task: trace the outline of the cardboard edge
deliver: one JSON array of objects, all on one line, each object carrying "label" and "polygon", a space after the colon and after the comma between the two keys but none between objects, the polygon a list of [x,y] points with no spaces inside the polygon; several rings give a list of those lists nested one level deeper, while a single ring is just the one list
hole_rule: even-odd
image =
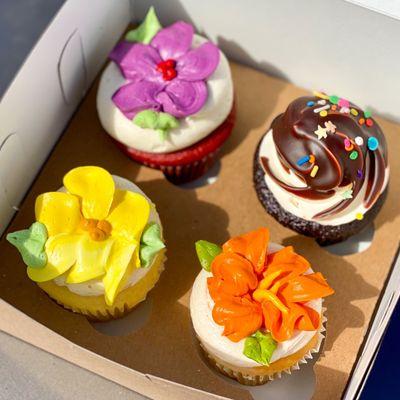
[{"label": "cardboard edge", "polygon": [[228,400],[227,398],[196,389],[148,374],[144,374],[119,364],[73,343],[34,320],[4,301],[0,298],[0,312],[2,316],[0,320],[0,330],[19,339],[78,366],[86,369],[104,378],[155,400],[170,398],[177,400],[185,400],[189,398],[195,400]]}]

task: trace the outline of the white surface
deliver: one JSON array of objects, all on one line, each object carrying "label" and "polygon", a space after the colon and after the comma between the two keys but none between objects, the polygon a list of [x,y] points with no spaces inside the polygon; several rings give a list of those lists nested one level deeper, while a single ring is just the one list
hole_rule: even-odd
[{"label": "white surface", "polygon": [[121,400],[145,400],[146,398],[119,385],[52,355],[10,336],[0,331],[0,400],[87,400],[91,399],[102,400],[116,399]]},{"label": "white surface", "polygon": [[[362,187],[357,196],[347,208],[340,213],[321,219],[315,219],[314,216],[326,210],[339,203],[343,200],[343,193],[351,188],[351,184],[345,187],[336,188],[333,196],[326,199],[316,200],[303,198],[290,192],[285,189],[268,174],[265,174],[265,181],[275,198],[286,211],[308,221],[315,221],[322,225],[332,225],[334,226],[349,223],[356,219],[356,214],[360,212],[363,216],[368,210],[364,205],[364,198],[368,183],[366,178]],[[260,147],[260,157],[266,157],[269,161],[271,171],[277,179],[293,187],[304,187],[307,185],[292,172],[287,172],[280,161],[274,141],[271,129],[264,137]],[[382,191],[386,190],[389,174],[389,167],[386,170],[386,182],[383,186]],[[366,162],[365,177],[369,175],[369,157]],[[375,204],[374,202],[371,207]]]},{"label": "white surface", "polygon": [[[207,278],[213,274],[202,269],[195,280],[192,290],[190,301],[190,309],[191,317],[194,329],[200,340],[209,353],[234,366],[248,368],[257,367],[261,365],[243,354],[245,339],[243,339],[238,342],[234,342],[223,335],[224,327],[215,323],[212,316],[212,311],[214,306],[214,302],[209,293],[207,283]],[[293,337],[286,341],[279,343],[272,356],[271,363],[280,359],[295,353],[307,345],[317,331],[295,331]],[[305,304],[320,313],[322,312],[322,299],[319,299]],[[276,244],[270,243],[268,251],[270,254],[277,251],[283,247]],[[306,273],[313,273],[311,269]]]},{"label": "white surface", "polygon": [[400,19],[400,0],[345,0],[349,2],[356,4],[360,6],[365,7],[377,12],[382,13],[391,17],[394,18]]},{"label": "white surface", "polygon": [[[119,88],[127,83],[115,63],[111,61],[102,75],[97,95],[97,107],[99,116],[104,129],[117,140],[128,146],[145,152],[160,153],[172,152],[186,148],[206,137],[224,121],[231,111],[233,100],[233,86],[229,64],[224,54],[220,51],[220,60],[217,68],[207,81],[208,95],[207,101],[201,110],[197,113],[179,120],[179,127],[169,130],[167,140],[161,140],[159,134],[156,130],[140,128],[124,115],[113,103],[112,97]],[[208,41],[195,34],[192,47],[195,48]]]}]

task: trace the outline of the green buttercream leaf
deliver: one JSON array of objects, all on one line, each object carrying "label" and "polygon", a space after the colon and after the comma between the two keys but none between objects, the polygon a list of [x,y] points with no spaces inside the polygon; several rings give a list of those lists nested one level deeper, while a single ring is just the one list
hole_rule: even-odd
[{"label": "green buttercream leaf", "polygon": [[125,36],[125,40],[132,42],[138,42],[146,44],[149,44],[153,38],[162,27],[159,21],[155,12],[154,7],[150,7],[150,8],[144,20],[138,28],[129,31]]},{"label": "green buttercream leaf", "polygon": [[140,255],[141,267],[146,268],[150,266],[158,252],[165,247],[165,245],[162,239],[160,226],[157,223],[153,222],[148,224],[144,230],[141,238]]},{"label": "green buttercream leaf", "polygon": [[222,252],[222,248],[216,244],[204,240],[200,240],[195,243],[196,252],[201,265],[203,269],[210,272],[212,262],[216,256]]},{"label": "green buttercream leaf", "polygon": [[35,221],[28,230],[27,229],[11,233],[6,236],[7,241],[8,241],[17,248],[20,253],[25,264],[32,268],[44,268],[47,262],[47,257],[44,249],[48,236],[47,230],[44,224]]},{"label": "green buttercream leaf", "polygon": [[243,354],[247,357],[259,363],[259,364],[268,366],[270,362],[272,355],[275,350],[277,346],[277,342],[273,339],[270,333],[262,333],[261,331],[257,331],[256,333],[249,337],[245,339]]},{"label": "green buttercream leaf", "polygon": [[142,128],[147,129],[154,129],[159,133],[161,140],[166,140],[169,129],[177,128],[179,125],[179,121],[172,115],[167,113],[150,110],[144,110],[136,114],[132,120],[134,124]]}]

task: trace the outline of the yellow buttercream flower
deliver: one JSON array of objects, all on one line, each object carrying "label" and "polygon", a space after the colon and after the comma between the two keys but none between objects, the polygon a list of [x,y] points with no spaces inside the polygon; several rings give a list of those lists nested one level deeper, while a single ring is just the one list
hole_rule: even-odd
[{"label": "yellow buttercream flower", "polygon": [[105,290],[105,300],[108,305],[112,305],[117,295],[124,285],[134,269],[140,267],[139,249],[141,235],[148,221],[150,212],[150,204],[142,194],[116,189],[112,176],[105,170],[99,167],[86,166],[73,169],[65,175],[63,182],[67,192],[51,192],[42,194],[36,199],[35,210],[36,220],[46,226],[49,237],[45,246],[48,264],[43,268],[28,268],[28,275],[33,281],[40,282],[49,281],[65,273],[67,283],[79,283],[102,278]]}]

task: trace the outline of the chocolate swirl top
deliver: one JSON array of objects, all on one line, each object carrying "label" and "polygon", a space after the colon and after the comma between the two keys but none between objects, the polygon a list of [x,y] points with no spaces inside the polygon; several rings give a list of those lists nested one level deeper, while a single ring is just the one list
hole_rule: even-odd
[{"label": "chocolate swirl top", "polygon": [[333,196],[338,188],[351,185],[351,194],[328,209],[316,215],[315,218],[321,219],[338,213],[345,209],[356,197],[367,179],[367,185],[363,201],[366,208],[370,208],[382,192],[385,181],[385,171],[388,164],[387,157],[387,146],[383,133],[375,120],[371,116],[369,112],[365,112],[353,104],[336,96],[327,96],[323,93],[313,97],[301,97],[291,103],[285,112],[277,117],[272,124],[273,138],[280,161],[285,169],[294,173],[306,184],[302,188],[289,185],[276,178],[269,165],[267,157],[261,158],[265,171],[283,188],[295,195],[310,199],[324,199]]}]

